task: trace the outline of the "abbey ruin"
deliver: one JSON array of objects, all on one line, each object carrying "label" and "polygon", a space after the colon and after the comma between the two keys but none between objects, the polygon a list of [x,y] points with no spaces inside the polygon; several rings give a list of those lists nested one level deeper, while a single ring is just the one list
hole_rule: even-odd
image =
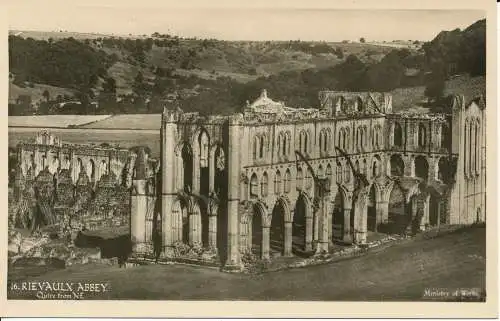
[{"label": "abbey ruin", "polygon": [[[413,114],[392,112],[392,97],[386,93],[319,92],[319,109],[290,108],[269,98],[264,90],[259,98],[245,107],[243,112],[227,116],[206,116],[166,108],[161,116],[161,157],[155,161],[141,148],[135,150],[106,147],[66,145],[48,134],[41,134],[35,142],[18,145],[18,165],[14,194],[17,204],[30,201],[34,194],[50,209],[45,217],[85,217],[81,223],[91,229],[92,221],[113,223],[112,217],[126,218],[115,224],[130,224],[130,235],[133,245],[132,259],[138,262],[154,259],[206,263],[237,270],[241,268],[243,257],[250,254],[266,261],[281,256],[299,256],[327,253],[338,245],[364,244],[375,234],[416,232],[441,224],[469,224],[485,221],[486,174],[485,153],[485,103],[481,97],[472,99],[455,95],[445,114]],[[18,221],[31,216],[18,214]],[[29,221],[16,224],[39,224]]]}]

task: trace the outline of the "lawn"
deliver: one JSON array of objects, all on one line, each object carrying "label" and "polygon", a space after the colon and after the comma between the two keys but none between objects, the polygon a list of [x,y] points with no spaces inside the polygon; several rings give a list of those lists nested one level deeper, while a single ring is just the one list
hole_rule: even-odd
[{"label": "lawn", "polygon": [[485,284],[485,252],[486,245],[485,228],[467,228],[432,239],[420,239],[412,240],[390,247],[385,250],[360,257],[329,264],[255,275],[229,274],[206,268],[180,265],[154,265],[134,267],[123,269],[113,266],[77,266],[62,270],[52,271],[29,280],[40,280],[109,282],[113,290],[98,299],[189,300],[260,300],[383,301],[410,301],[421,300],[425,288],[483,288]]}]

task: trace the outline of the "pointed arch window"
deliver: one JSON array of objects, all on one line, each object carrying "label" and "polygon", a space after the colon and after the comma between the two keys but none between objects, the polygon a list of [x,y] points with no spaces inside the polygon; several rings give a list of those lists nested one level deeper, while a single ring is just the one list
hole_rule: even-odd
[{"label": "pointed arch window", "polygon": [[425,147],[426,145],[427,140],[426,133],[426,128],[424,124],[419,124],[418,131],[418,146],[421,147]]},{"label": "pointed arch window", "polygon": [[403,133],[401,125],[397,122],[395,122],[394,127],[394,134],[393,132],[394,138],[394,145],[398,147],[401,147],[403,143]]},{"label": "pointed arch window", "polygon": [[265,197],[268,195],[268,176],[266,172],[265,171],[262,177],[261,186],[261,194],[264,198]]},{"label": "pointed arch window", "polygon": [[297,190],[301,190],[303,187],[303,170],[299,167],[298,169],[297,167],[296,182]]},{"label": "pointed arch window", "polygon": [[281,193],[281,182],[282,184],[281,178],[281,174],[279,170],[276,173],[275,177],[274,186],[274,190],[276,195],[280,195]]},{"label": "pointed arch window", "polygon": [[285,173],[284,180],[284,191],[285,193],[289,193],[291,190],[291,174],[289,169],[287,169]]},{"label": "pointed arch window", "polygon": [[257,198],[259,195],[259,188],[257,175],[255,173],[251,176],[250,183],[250,197],[253,198]]},{"label": "pointed arch window", "polygon": [[343,173],[342,163],[338,162],[336,164],[336,179],[337,183],[342,183]]},{"label": "pointed arch window", "polygon": [[313,182],[312,174],[310,169],[308,168],[306,172],[305,183],[306,184],[305,188],[309,190],[310,189],[312,188]]},{"label": "pointed arch window", "polygon": [[208,167],[209,151],[209,140],[208,136],[206,132],[202,132],[200,136],[200,166],[204,168]]},{"label": "pointed arch window", "polygon": [[260,138],[259,154],[259,158],[263,158],[264,156],[265,137],[262,135]]}]

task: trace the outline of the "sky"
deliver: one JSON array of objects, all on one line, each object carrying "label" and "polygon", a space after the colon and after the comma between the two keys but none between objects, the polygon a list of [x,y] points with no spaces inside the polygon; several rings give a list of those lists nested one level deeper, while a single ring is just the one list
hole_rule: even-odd
[{"label": "sky", "polygon": [[16,30],[58,31],[83,32],[123,35],[149,35],[155,32],[166,33],[184,37],[215,38],[223,40],[294,40],[327,41],[357,40],[362,37],[369,41],[414,40],[432,40],[441,30],[463,29],[476,21],[485,17],[484,11],[462,10],[362,10],[317,9],[276,7],[272,8],[244,8],[236,6],[228,6],[224,8],[176,7],[137,5],[143,2],[136,1],[134,6],[101,5],[97,3],[75,4],[69,5],[65,2],[47,1],[25,1],[20,4],[13,4],[8,8],[9,29]]}]

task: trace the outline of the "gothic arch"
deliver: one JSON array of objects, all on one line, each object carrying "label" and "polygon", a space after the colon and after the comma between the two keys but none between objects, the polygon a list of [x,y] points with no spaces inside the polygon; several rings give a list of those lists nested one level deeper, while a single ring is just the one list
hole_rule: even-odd
[{"label": "gothic arch", "polygon": [[356,110],[359,112],[364,112],[365,110],[363,102],[360,96],[357,96],[356,99]]},{"label": "gothic arch", "polygon": [[405,169],[405,165],[401,155],[397,154],[393,154],[390,158],[390,170],[391,176],[404,176]]},{"label": "gothic arch", "polygon": [[429,175],[429,164],[427,160],[424,156],[418,155],[413,161],[413,162],[415,170],[415,176],[422,179],[426,181],[428,179]]},{"label": "gothic arch", "polygon": [[261,188],[261,193],[262,197],[267,197],[268,195],[269,186],[269,182],[267,172],[264,172],[262,176],[261,183],[260,182]]},{"label": "gothic arch", "polygon": [[403,131],[401,125],[398,123],[400,122],[395,122],[394,125],[393,134],[394,142],[394,146],[401,147],[403,144]]}]

